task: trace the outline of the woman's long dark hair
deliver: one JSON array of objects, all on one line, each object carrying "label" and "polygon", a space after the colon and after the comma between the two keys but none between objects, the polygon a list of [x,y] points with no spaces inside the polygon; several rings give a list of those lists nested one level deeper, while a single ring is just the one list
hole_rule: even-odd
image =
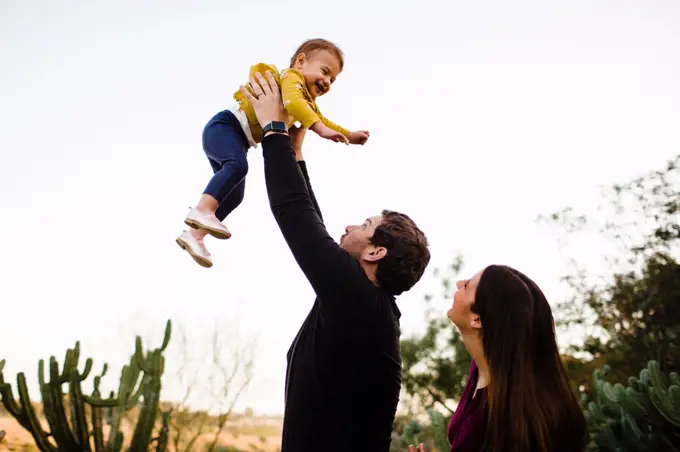
[{"label": "woman's long dark hair", "polygon": [[477,288],[472,310],[481,318],[483,347],[490,371],[490,383],[487,390],[488,400],[487,451],[496,452],[549,452],[558,451],[581,452],[585,450],[588,438],[586,422],[561,360],[556,342],[552,311],[543,293],[532,280],[520,272],[509,267],[492,265],[484,270]]}]

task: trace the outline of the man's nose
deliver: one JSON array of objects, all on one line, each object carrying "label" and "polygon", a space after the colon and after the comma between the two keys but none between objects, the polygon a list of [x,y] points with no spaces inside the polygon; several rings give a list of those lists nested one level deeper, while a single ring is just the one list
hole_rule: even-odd
[{"label": "man's nose", "polygon": [[460,288],[464,285],[464,281],[460,280],[456,282],[456,285],[457,289],[462,289]]},{"label": "man's nose", "polygon": [[348,226],[350,225],[346,226],[345,231],[347,233],[349,233],[357,227],[355,226]]}]

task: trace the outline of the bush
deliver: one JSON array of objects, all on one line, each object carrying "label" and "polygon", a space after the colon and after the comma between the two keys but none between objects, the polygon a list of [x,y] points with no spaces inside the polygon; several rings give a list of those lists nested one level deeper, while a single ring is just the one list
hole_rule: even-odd
[{"label": "bush", "polygon": [[428,451],[435,452],[447,452],[451,449],[447,436],[447,429],[448,425],[445,417],[439,412],[433,409],[428,410],[429,420],[429,424],[422,424],[415,420],[404,418],[396,420],[392,433],[392,440],[390,452],[404,452],[411,444],[416,445],[423,443]]},{"label": "bush", "polygon": [[611,369],[607,366],[602,370],[596,370],[593,374],[594,400],[588,401],[587,396],[583,396],[582,403],[591,434],[590,451],[615,452],[651,451],[656,452],[677,450],[680,446],[680,377],[673,371],[667,378],[661,371],[658,362],[650,361],[647,367],[641,371],[638,378],[630,377],[627,388],[620,384],[612,385],[603,379]]}]

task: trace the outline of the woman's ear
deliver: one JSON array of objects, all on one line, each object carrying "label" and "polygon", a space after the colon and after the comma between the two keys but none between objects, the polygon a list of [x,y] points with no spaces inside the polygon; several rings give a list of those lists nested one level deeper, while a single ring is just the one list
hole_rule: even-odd
[{"label": "woman's ear", "polygon": [[477,314],[473,313],[473,315],[470,321],[470,326],[473,328],[477,329],[481,329],[482,328],[481,317]]}]

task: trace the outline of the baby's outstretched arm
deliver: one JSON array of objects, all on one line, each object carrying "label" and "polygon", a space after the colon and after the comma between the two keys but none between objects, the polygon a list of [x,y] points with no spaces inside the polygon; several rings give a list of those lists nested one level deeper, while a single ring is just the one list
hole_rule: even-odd
[{"label": "baby's outstretched arm", "polygon": [[285,108],[290,115],[304,127],[308,128],[324,138],[334,141],[349,144],[349,140],[350,132],[325,118],[323,115],[312,107],[303,94],[304,80],[302,76],[295,71],[288,70],[282,75],[281,82],[281,92]]},{"label": "baby's outstretched arm", "polygon": [[368,140],[370,133],[369,131],[357,131],[351,132],[332,122],[320,114],[321,123],[314,124],[317,126],[324,126],[329,130],[319,132],[315,132],[326,139],[327,137],[321,134],[325,132],[331,135],[334,134],[341,133],[344,139],[338,139],[329,138],[334,141],[340,141],[346,144],[364,145]]}]

